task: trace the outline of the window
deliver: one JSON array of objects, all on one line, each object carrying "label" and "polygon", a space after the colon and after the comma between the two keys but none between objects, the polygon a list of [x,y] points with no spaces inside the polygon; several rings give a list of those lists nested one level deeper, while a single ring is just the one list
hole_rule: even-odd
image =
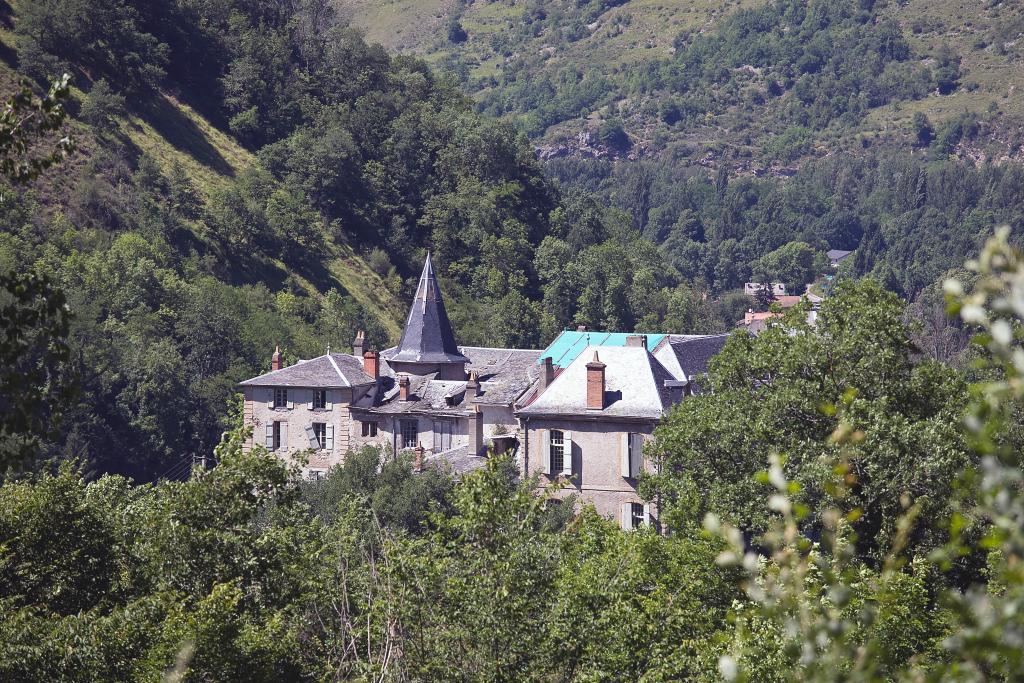
[{"label": "window", "polygon": [[620,473],[623,478],[637,478],[642,471],[643,463],[643,451],[644,439],[642,434],[634,433],[625,433],[621,435],[620,452]]},{"label": "window", "polygon": [[378,426],[376,422],[362,422],[362,437],[375,437],[377,434],[377,428]]},{"label": "window", "polygon": [[326,409],[327,405],[327,391],[323,389],[313,391],[313,409]]},{"label": "window", "polygon": [[634,502],[624,503],[622,507],[620,523],[622,529],[627,530],[633,530],[652,523],[649,506],[642,503]]},{"label": "window", "polygon": [[326,448],[326,429],[327,425],[324,423],[312,423],[313,438],[311,444],[311,446],[319,450],[322,450]]},{"label": "window", "polygon": [[275,388],[274,391],[273,408],[286,408],[288,403],[288,391],[284,388]]},{"label": "window", "polygon": [[565,454],[564,445],[565,445],[563,432],[558,430],[552,430],[550,433],[550,448],[549,452],[550,462],[550,471],[554,474],[561,473],[564,469],[564,463]]},{"label": "window", "polygon": [[324,480],[325,476],[324,470],[308,470],[308,476],[309,480],[314,481],[320,481]]},{"label": "window", "polygon": [[414,448],[417,446],[418,432],[418,424],[417,420],[400,420],[401,434],[401,448]]},{"label": "window", "polygon": [[631,529],[636,529],[642,526],[646,522],[645,507],[642,503],[630,503],[631,515]]},{"label": "window", "polygon": [[282,424],[279,420],[272,423],[272,445],[271,450],[276,451],[281,449],[282,442],[281,438],[282,434]]}]

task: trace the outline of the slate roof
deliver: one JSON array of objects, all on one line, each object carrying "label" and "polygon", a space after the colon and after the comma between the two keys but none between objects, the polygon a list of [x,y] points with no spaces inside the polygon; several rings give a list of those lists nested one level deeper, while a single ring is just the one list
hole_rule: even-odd
[{"label": "slate roof", "polygon": [[843,250],[837,249],[832,249],[827,252],[828,258],[832,261],[838,262],[844,259],[852,253],[852,251]]},{"label": "slate roof", "polygon": [[687,380],[706,373],[711,358],[720,352],[729,338],[728,334],[716,335],[668,335],[653,353],[656,359],[679,380]]},{"label": "slate roof", "polygon": [[[595,346],[586,348],[552,382],[545,391],[518,411],[525,415],[551,415],[613,417],[656,420],[661,418],[673,403],[673,389],[666,386],[666,382],[677,382],[676,378],[644,347]],[[605,409],[598,411],[586,407],[586,364],[592,360],[596,351],[605,366]]]},{"label": "slate roof", "polygon": [[240,382],[240,386],[293,387],[328,388],[342,388],[374,384],[374,380],[363,372],[362,360],[348,354],[332,353],[307,360],[301,360],[290,366]]},{"label": "slate roof", "polygon": [[486,464],[487,457],[470,454],[469,446],[462,446],[434,454],[425,454],[423,462],[424,466],[443,470],[450,467],[453,473],[457,475],[463,475],[482,467]]},{"label": "slate roof", "polygon": [[[460,351],[469,359],[468,370],[476,372],[480,387],[478,396],[471,403],[502,405],[510,405],[532,385],[539,373],[539,368],[536,364],[541,352],[537,350],[528,350],[474,347],[460,347]],[[385,364],[382,375],[382,397],[372,409],[375,413],[394,414],[429,412],[433,414],[464,415],[469,405],[465,400],[465,380],[439,380],[436,373],[423,376],[410,375],[410,401],[397,401],[399,389],[394,371]]]},{"label": "slate roof", "polygon": [[464,363],[468,360],[459,350],[445,308],[442,295],[433,270],[430,254],[428,253],[417,289],[399,344],[381,354],[388,361],[435,363]]}]

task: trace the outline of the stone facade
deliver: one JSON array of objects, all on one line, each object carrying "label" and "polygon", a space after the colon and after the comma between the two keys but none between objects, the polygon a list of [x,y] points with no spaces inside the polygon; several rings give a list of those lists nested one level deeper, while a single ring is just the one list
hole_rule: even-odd
[{"label": "stone facade", "polygon": [[[646,504],[637,492],[637,472],[654,472],[652,463],[645,457],[644,448],[655,426],[654,422],[587,421],[580,419],[552,418],[525,418],[526,442],[521,461],[522,469],[530,474],[539,474],[543,483],[561,481],[564,486],[557,495],[562,498],[575,493],[581,500],[594,505],[599,514],[619,521],[631,519],[632,510],[625,510],[626,506],[646,506],[650,522],[657,522],[656,506]],[[571,462],[564,464],[562,469],[553,468],[553,454],[557,459],[559,435],[564,459],[566,440],[571,444]],[[630,456],[638,458],[639,462],[629,462]]]}]

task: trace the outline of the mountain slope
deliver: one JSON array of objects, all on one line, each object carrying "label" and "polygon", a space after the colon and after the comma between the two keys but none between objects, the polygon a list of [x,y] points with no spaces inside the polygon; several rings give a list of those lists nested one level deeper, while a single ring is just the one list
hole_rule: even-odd
[{"label": "mountain slope", "polygon": [[[913,114],[924,113],[936,129],[967,111],[994,115],[992,149],[962,150],[971,156],[1019,156],[1015,143],[1024,122],[1024,109],[1015,94],[1024,84],[1020,35],[1024,27],[1024,7],[1016,3],[915,0],[874,3],[869,22],[892,21],[912,50],[908,64],[935,70],[936,57],[948,49],[959,62],[958,88],[940,94],[938,87],[910,96],[897,94],[884,104],[869,106],[863,118],[825,126],[812,126],[813,140],[794,154],[773,155],[772,140],[786,131],[787,118],[769,111],[759,113],[752,127],[746,114],[763,109],[755,92],[768,90],[778,69],[750,63],[746,76],[708,81],[703,87],[728,87],[731,107],[717,108],[697,99],[695,115],[677,123],[666,112],[681,94],[651,72],[653,65],[668,64],[695,40],[729,30],[728,23],[740,9],[766,6],[762,1],[593,0],[589,3],[492,1],[420,3],[337,0],[345,12],[373,38],[390,47],[423,55],[431,62],[455,72],[484,109],[508,117],[530,133],[547,155],[620,156],[655,156],[667,153],[689,165],[715,166],[722,157],[752,158],[751,169],[793,162],[844,147],[853,149],[868,140],[906,148],[912,143]],[[620,118],[632,144],[617,148],[600,138],[601,121]],[[523,79],[552,83],[546,96],[522,87]],[[567,105],[553,115],[545,110],[552,100],[566,99]],[[838,6],[853,3],[813,2],[804,6]],[[457,23],[465,33],[450,32]]]}]

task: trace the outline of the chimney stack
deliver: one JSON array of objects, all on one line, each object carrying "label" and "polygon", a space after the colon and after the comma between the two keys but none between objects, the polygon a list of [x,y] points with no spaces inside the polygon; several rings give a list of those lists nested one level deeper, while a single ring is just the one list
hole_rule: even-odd
[{"label": "chimney stack", "polygon": [[554,370],[552,358],[548,356],[541,360],[541,368],[539,380],[539,390],[538,394],[544,392],[554,379]]},{"label": "chimney stack", "polygon": [[366,374],[376,381],[379,381],[380,374],[379,357],[379,352],[372,349],[362,353],[363,361],[363,369],[365,374]]},{"label": "chimney stack", "polygon": [[365,341],[365,335],[363,330],[359,330],[353,343],[353,355],[358,358],[363,357]]},{"label": "chimney stack", "polygon": [[282,369],[283,365],[279,346],[276,346],[272,357],[271,370],[276,371]]},{"label": "chimney stack", "polygon": [[586,364],[587,378],[586,394],[588,410],[603,410],[604,406],[605,382],[605,371],[606,365],[600,361],[596,349],[592,361]]},{"label": "chimney stack", "polygon": [[627,335],[625,346],[630,347],[636,347],[647,348],[647,335]]},{"label": "chimney stack", "polygon": [[479,394],[480,385],[478,381],[476,371],[470,373],[469,378],[465,386],[465,401],[468,402],[477,397]]},{"label": "chimney stack", "polygon": [[409,401],[410,380],[407,375],[400,376],[398,381],[399,387],[399,399],[402,401]]},{"label": "chimney stack", "polygon": [[414,450],[414,457],[413,470],[416,472],[422,472],[423,470],[424,454],[425,450],[421,442],[420,442]]},{"label": "chimney stack", "polygon": [[483,421],[480,405],[473,405],[468,414],[468,424],[469,450],[472,455],[480,455],[483,447]]}]

